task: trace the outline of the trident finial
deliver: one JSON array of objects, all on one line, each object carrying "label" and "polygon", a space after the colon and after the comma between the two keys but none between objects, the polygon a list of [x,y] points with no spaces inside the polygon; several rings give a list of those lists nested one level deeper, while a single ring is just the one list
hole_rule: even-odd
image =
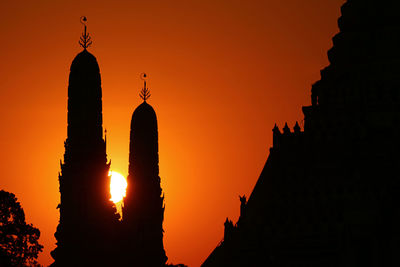
[{"label": "trident finial", "polygon": [[141,91],[139,95],[144,101],[145,103],[147,99],[151,96],[150,91],[146,86],[146,82],[147,78],[148,78],[146,73],[142,73],[140,76],[141,78],[144,82],[144,86]]},{"label": "trident finial", "polygon": [[81,16],[80,19],[81,24],[85,25],[84,26],[84,32],[80,38],[79,44],[86,50],[92,43],[91,37],[90,37],[88,32],[87,34],[87,24],[86,26],[87,21],[87,17],[85,16]]}]

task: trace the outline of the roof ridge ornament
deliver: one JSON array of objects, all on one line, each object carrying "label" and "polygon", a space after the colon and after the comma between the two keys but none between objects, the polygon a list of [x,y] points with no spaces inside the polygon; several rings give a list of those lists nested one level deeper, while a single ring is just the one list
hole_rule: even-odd
[{"label": "roof ridge ornament", "polygon": [[147,85],[146,82],[148,77],[146,73],[141,73],[140,77],[144,82],[144,86],[141,91],[139,95],[144,101],[145,103],[147,99],[150,98],[151,94],[150,95],[150,90],[145,86]]},{"label": "roof ridge ornament", "polygon": [[88,32],[87,31],[87,24],[86,26],[87,21],[87,17],[85,16],[81,16],[80,19],[81,24],[84,25],[84,32],[80,38],[79,43],[84,49],[85,51],[92,43],[92,41],[90,36]]}]

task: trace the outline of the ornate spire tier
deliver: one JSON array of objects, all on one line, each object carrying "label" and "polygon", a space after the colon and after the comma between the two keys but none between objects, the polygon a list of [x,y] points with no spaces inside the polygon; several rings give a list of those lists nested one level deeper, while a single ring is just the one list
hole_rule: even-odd
[{"label": "ornate spire tier", "polygon": [[[167,260],[163,245],[164,198],[160,184],[159,169],[158,146],[158,131],[156,114],[153,108],[145,101],[151,96],[146,85],[147,74],[141,74],[145,84],[140,95],[143,101],[135,110],[132,116],[130,137],[128,186],[126,196],[124,200],[123,215],[124,233],[127,243],[125,244],[127,260],[134,266],[164,266]],[[135,241],[130,243],[130,239]]]}]

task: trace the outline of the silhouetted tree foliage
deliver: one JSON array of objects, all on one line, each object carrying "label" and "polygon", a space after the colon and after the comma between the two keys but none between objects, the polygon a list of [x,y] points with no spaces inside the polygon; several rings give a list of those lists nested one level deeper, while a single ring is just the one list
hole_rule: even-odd
[{"label": "silhouetted tree foliage", "polygon": [[27,224],[25,221],[25,214],[20,204],[14,194],[1,190],[0,193],[0,266],[40,266],[37,262],[38,253],[42,251],[43,246],[38,243],[38,240],[40,236],[40,231],[31,224]]}]

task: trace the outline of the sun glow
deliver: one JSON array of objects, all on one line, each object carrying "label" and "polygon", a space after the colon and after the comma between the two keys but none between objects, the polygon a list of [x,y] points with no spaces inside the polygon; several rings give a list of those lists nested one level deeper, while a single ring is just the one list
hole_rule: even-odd
[{"label": "sun glow", "polygon": [[114,171],[110,171],[109,174],[111,177],[110,185],[111,201],[112,201],[116,204],[122,201],[123,199],[126,195],[127,182],[124,176],[119,173]]}]

